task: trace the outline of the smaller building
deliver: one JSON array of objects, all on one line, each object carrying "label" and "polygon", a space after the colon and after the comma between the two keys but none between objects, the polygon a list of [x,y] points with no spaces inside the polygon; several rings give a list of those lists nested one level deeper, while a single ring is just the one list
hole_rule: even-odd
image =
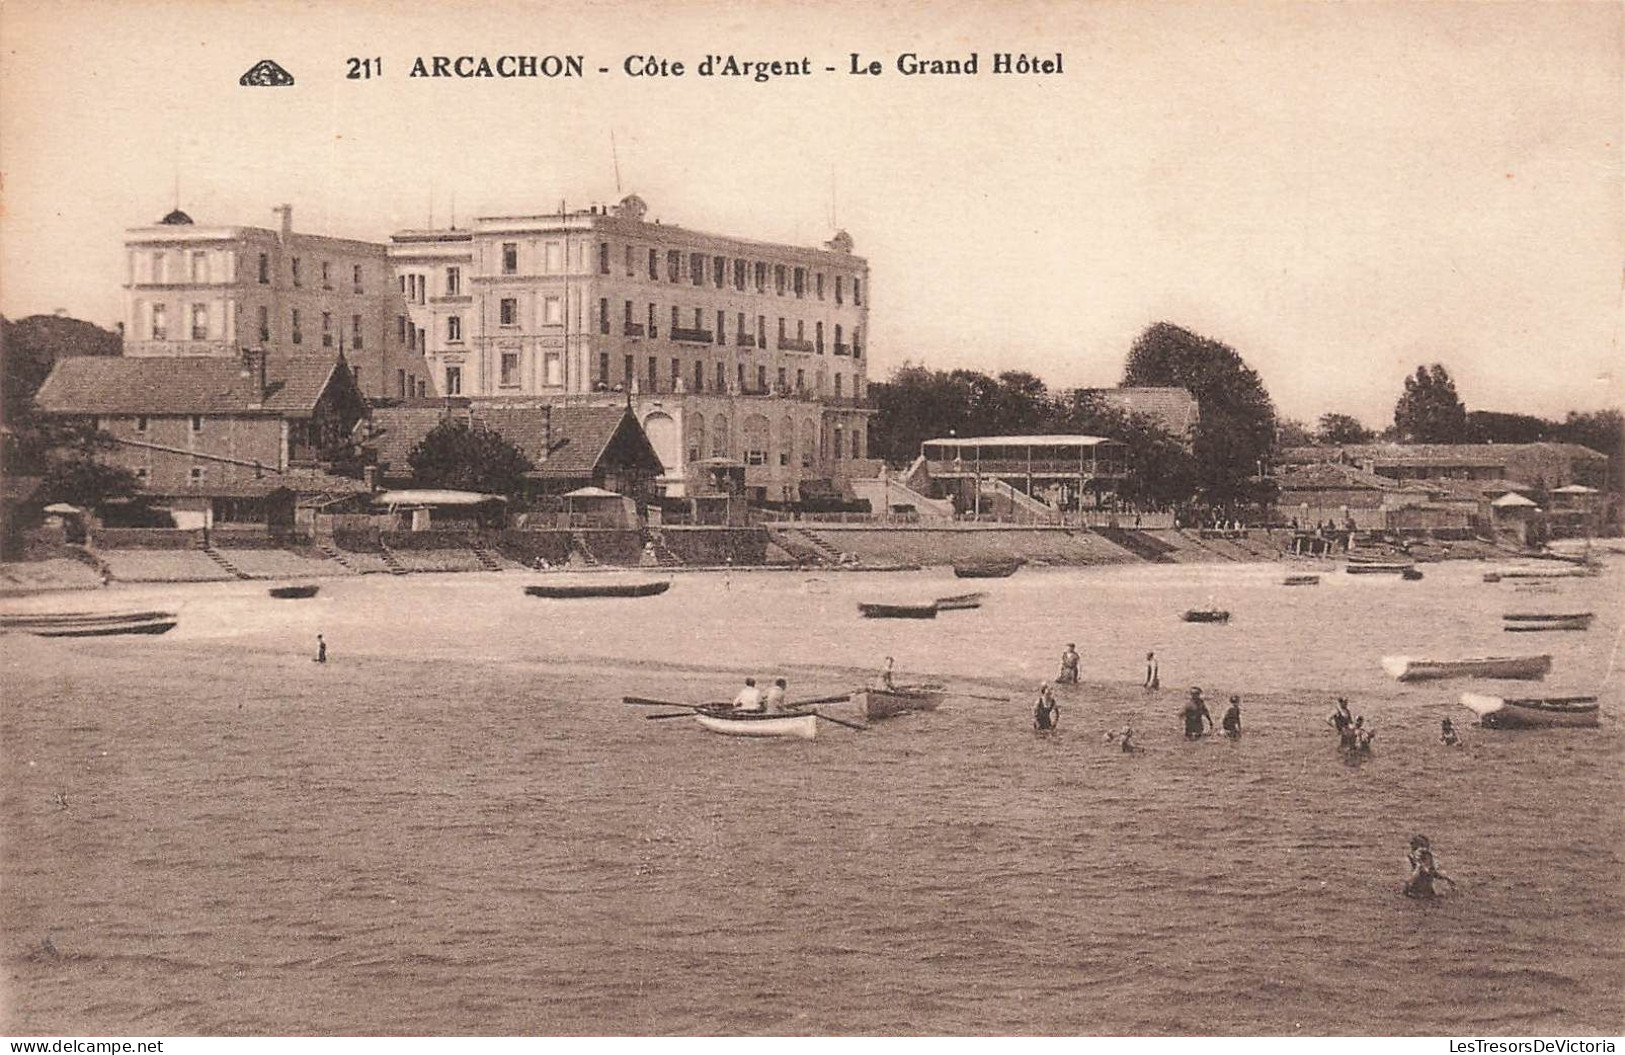
[{"label": "smaller building", "polygon": [[1088,494],[1100,495],[1117,487],[1127,473],[1126,444],[1103,437],[1082,435],[1029,435],[932,439],[922,444],[921,456],[935,496],[951,498],[960,511],[978,511],[989,501],[1009,511],[1015,520],[1046,519],[1083,508]]},{"label": "smaller building", "polygon": [[1199,403],[1188,390],[1174,385],[1081,389],[1079,395],[1097,400],[1102,405],[1130,417],[1138,416],[1152,421],[1189,450],[1194,440],[1199,418]]},{"label": "smaller building", "polygon": [[1572,483],[1601,487],[1607,472],[1607,456],[1582,445],[1550,442],[1519,444],[1381,444],[1335,445],[1290,448],[1282,452],[1277,462],[1283,466],[1329,462],[1351,465],[1370,473],[1401,481],[1467,480],[1478,481],[1510,481],[1546,491]]}]

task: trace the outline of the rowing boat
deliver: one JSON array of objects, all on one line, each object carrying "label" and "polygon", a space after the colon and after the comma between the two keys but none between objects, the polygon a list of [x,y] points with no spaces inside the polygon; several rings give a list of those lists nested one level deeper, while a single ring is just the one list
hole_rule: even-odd
[{"label": "rowing boat", "polygon": [[979,608],[987,594],[979,592],[970,593],[939,598],[935,602],[935,607],[940,611],[963,610]]},{"label": "rowing boat", "polygon": [[303,584],[269,588],[269,594],[272,598],[281,599],[305,599],[315,596],[319,589],[319,585],[313,584]]},{"label": "rowing boat", "polygon": [[946,694],[940,686],[920,685],[916,686],[898,686],[890,690],[873,688],[868,688],[852,693],[851,700],[862,718],[872,721],[911,711],[931,711],[938,708]]},{"label": "rowing boat", "polygon": [[955,576],[961,578],[1000,578],[1012,576],[1023,564],[1024,560],[1017,558],[1006,560],[995,560],[967,563],[954,563],[953,568]]},{"label": "rowing boat", "polygon": [[1552,727],[1593,727],[1599,725],[1599,707],[1596,696],[1512,698],[1463,692],[1459,701],[1478,715],[1480,724],[1489,728]]},{"label": "rowing boat", "polygon": [[1423,579],[1424,575],[1422,571],[1414,567],[1409,567],[1401,570],[1401,578],[1406,581],[1419,581]]},{"label": "rowing boat", "polygon": [[1584,631],[1588,629],[1595,615],[1590,611],[1581,613],[1545,613],[1507,614],[1503,616],[1505,622],[1504,630],[1508,632],[1573,631]]},{"label": "rowing boat", "polygon": [[710,731],[725,735],[752,737],[792,737],[811,740],[816,736],[818,716],[814,713],[786,714],[744,713],[700,710],[693,715],[699,724]]},{"label": "rowing boat", "polygon": [[1451,660],[1428,660],[1402,656],[1384,656],[1381,661],[1384,670],[1399,681],[1411,681],[1466,677],[1539,680],[1551,669],[1551,656],[1546,654],[1528,656],[1508,657],[1486,657]]},{"label": "rowing boat", "polygon": [[1593,568],[1566,565],[1558,568],[1526,567],[1512,567],[1499,569],[1485,574],[1485,581],[1494,581],[1489,576],[1494,575],[1501,579],[1552,579],[1592,577],[1597,573]]},{"label": "rowing boat", "polygon": [[174,613],[163,611],[137,611],[120,613],[97,613],[83,612],[0,615],[0,629],[31,631],[42,628],[54,629],[136,622],[146,622],[174,617]]},{"label": "rowing boat", "polygon": [[1288,586],[1311,586],[1320,584],[1320,576],[1313,574],[1299,574],[1295,575],[1287,575],[1282,584]]},{"label": "rowing boat", "polygon": [[935,619],[939,608],[935,603],[925,604],[900,604],[860,603],[858,607],[863,617],[868,618],[912,619]]},{"label": "rowing boat", "polygon": [[645,597],[658,595],[667,591],[671,585],[670,579],[637,583],[615,583],[567,585],[531,585],[524,588],[528,596],[553,599],[610,598]]},{"label": "rowing boat", "polygon": [[1231,614],[1226,610],[1211,608],[1207,609],[1194,609],[1183,612],[1181,618],[1184,622],[1197,623],[1227,623]]},{"label": "rowing boat", "polygon": [[1402,574],[1409,569],[1414,569],[1414,565],[1409,562],[1379,562],[1375,561],[1365,562],[1352,561],[1347,564],[1345,569],[1348,574]]}]

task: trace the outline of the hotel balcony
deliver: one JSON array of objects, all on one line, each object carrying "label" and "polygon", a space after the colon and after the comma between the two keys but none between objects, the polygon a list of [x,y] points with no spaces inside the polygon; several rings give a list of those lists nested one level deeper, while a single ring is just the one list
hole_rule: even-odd
[{"label": "hotel balcony", "polygon": [[838,356],[850,356],[852,353],[852,346],[845,343],[835,343],[833,346],[833,353]]},{"label": "hotel balcony", "polygon": [[633,323],[625,323],[623,326],[623,336],[641,338],[645,336],[646,329],[644,325]]},{"label": "hotel balcony", "polygon": [[740,334],[736,339],[737,346],[743,348],[754,348],[757,344],[755,336],[747,334]]},{"label": "hotel balcony", "polygon": [[808,340],[785,337],[779,337],[777,343],[777,349],[782,350],[807,353],[813,353],[815,349],[814,344]]},{"label": "hotel balcony", "polygon": [[682,328],[674,327],[670,332],[670,339],[677,342],[705,344],[709,345],[714,342],[714,335],[711,331],[700,329]]}]

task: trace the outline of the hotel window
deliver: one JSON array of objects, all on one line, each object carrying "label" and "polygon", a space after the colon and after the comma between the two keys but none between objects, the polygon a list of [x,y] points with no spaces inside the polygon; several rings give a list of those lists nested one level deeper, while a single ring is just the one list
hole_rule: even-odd
[{"label": "hotel window", "polygon": [[681,325],[680,320],[680,309],[674,305],[671,309],[671,327],[674,332],[679,329]]},{"label": "hotel window", "polygon": [[837,399],[843,397],[843,375],[837,372],[834,376],[834,394]]},{"label": "hotel window", "polygon": [[167,340],[166,304],[154,304],[152,308],[151,323],[151,339],[156,340]]},{"label": "hotel window", "polygon": [[291,311],[291,341],[294,345],[298,345],[302,343],[302,337],[301,316],[300,309],[294,307]]},{"label": "hotel window", "polygon": [[610,319],[609,302],[607,298],[600,298],[599,305],[599,330],[601,334],[610,334]]},{"label": "hotel window", "polygon": [[858,306],[862,306],[861,285],[861,279],[854,277],[852,283],[852,297],[854,305]]},{"label": "hotel window", "polygon": [[205,340],[208,336],[208,326],[209,316],[207,304],[192,304],[191,311],[191,336],[193,340]]},{"label": "hotel window", "polygon": [[746,465],[753,466],[762,466],[766,464],[766,452],[754,449],[749,449],[744,452],[745,456],[744,460]]},{"label": "hotel window", "polygon": [[607,276],[610,272],[610,247],[608,242],[601,242],[598,247],[599,263],[599,273]]},{"label": "hotel window", "polygon": [[628,300],[623,303],[624,312],[623,327],[627,335],[631,335],[631,328],[633,325],[633,302]]},{"label": "hotel window", "polygon": [[705,283],[706,261],[705,255],[700,253],[691,253],[689,259],[690,280],[694,286],[701,286]]},{"label": "hotel window", "polygon": [[405,400],[409,394],[407,377],[405,370],[397,370],[397,384],[398,398]]},{"label": "hotel window", "polygon": [[544,355],[543,364],[545,384],[549,386],[558,387],[562,385],[562,358],[559,352],[549,352]]},{"label": "hotel window", "polygon": [[742,259],[735,259],[733,262],[733,270],[734,276],[733,280],[735,288],[740,291],[744,291],[746,287],[747,277],[747,262]]},{"label": "hotel window", "polygon": [[852,354],[853,358],[857,358],[861,357],[861,347],[860,332],[859,328],[854,327],[852,334]]},{"label": "hotel window", "polygon": [[799,368],[796,373],[796,391],[800,393],[805,391],[805,371]]},{"label": "hotel window", "polygon": [[737,366],[737,379],[738,391],[741,395],[747,391],[746,365],[740,362]]},{"label": "hotel window", "polygon": [[500,384],[505,387],[513,387],[519,385],[519,353],[515,351],[502,351],[500,362]]},{"label": "hotel window", "polygon": [[658,251],[652,247],[648,252],[648,278],[651,280],[658,280]]},{"label": "hotel window", "polygon": [[599,383],[604,387],[607,388],[609,384],[609,373],[610,369],[609,358],[609,353],[605,352],[599,353],[598,372]]},{"label": "hotel window", "polygon": [[842,347],[842,338],[843,332],[841,324],[836,324],[834,328],[834,334],[835,354],[845,354]]},{"label": "hotel window", "polygon": [[704,366],[703,362],[696,361],[694,365],[694,378],[695,392],[704,392]]},{"label": "hotel window", "polygon": [[269,254],[261,252],[258,256],[258,280],[260,284],[270,284],[270,263]]},{"label": "hotel window", "polygon": [[447,366],[445,372],[445,391],[448,396],[461,395],[461,366]]},{"label": "hotel window", "polygon": [[777,385],[780,392],[786,391],[788,387],[787,380],[787,368],[780,366],[777,371]]},{"label": "hotel window", "polygon": [[764,292],[766,287],[767,265],[763,262],[756,262],[754,268],[754,284],[757,292]]},{"label": "hotel window", "polygon": [[667,250],[667,276],[669,282],[674,283],[680,281],[681,263],[681,252],[676,250]]},{"label": "hotel window", "polygon": [[548,242],[545,247],[545,267],[547,272],[555,273],[565,270],[563,247],[559,242]]},{"label": "hotel window", "polygon": [[817,354],[824,354],[824,328],[822,320],[815,323],[815,347]]},{"label": "hotel window", "polygon": [[418,330],[416,327],[408,325],[406,333],[407,346],[409,350],[417,350]]},{"label": "hotel window", "polygon": [[778,329],[777,338],[778,344],[782,347],[786,339],[786,321],[784,317],[779,317],[777,321],[778,323]]},{"label": "hotel window", "polygon": [[805,294],[806,278],[806,269],[798,267],[794,269],[793,278],[793,287],[794,293],[797,298],[803,298]]},{"label": "hotel window", "polygon": [[678,390],[681,382],[681,366],[680,359],[676,357],[672,357],[670,361],[670,372],[672,389],[674,392]]},{"label": "hotel window", "polygon": [[202,432],[203,427],[203,418],[199,415],[194,415],[190,417],[190,431],[194,433]]},{"label": "hotel window", "polygon": [[726,344],[725,330],[726,329],[725,318],[725,312],[718,310],[716,313],[716,327],[715,340],[718,345],[722,345]]},{"label": "hotel window", "polygon": [[166,265],[165,254],[159,252],[153,254],[151,260],[152,267],[151,272],[151,279],[154,284],[164,284],[166,280]]},{"label": "hotel window", "polygon": [[739,344],[743,345],[747,339],[746,320],[744,313],[738,313],[736,317],[736,340]]},{"label": "hotel window", "polygon": [[362,316],[354,313],[351,317],[351,347],[355,350],[360,350],[363,346]]},{"label": "hotel window", "polygon": [[332,321],[330,312],[323,312],[321,325],[322,341],[322,347],[327,348],[332,347]]},{"label": "hotel window", "polygon": [[627,245],[624,250],[625,264],[624,262],[626,277],[635,277],[635,251],[633,246]]},{"label": "hotel window", "polygon": [[299,257],[291,257],[291,274],[293,287],[302,287],[302,274],[301,261]]},{"label": "hotel window", "polygon": [[352,289],[354,293],[364,293],[363,274],[363,267],[359,264],[354,264],[352,270]]},{"label": "hotel window", "polygon": [[513,298],[502,298],[499,303],[499,317],[500,325],[507,326],[517,326],[517,300]]},{"label": "hotel window", "polygon": [[765,324],[765,316],[757,316],[757,341],[758,347],[764,350],[767,348]]},{"label": "hotel window", "polygon": [[647,322],[648,336],[651,340],[658,336],[658,330],[656,318],[656,305],[651,302],[648,306]]},{"label": "hotel window", "polygon": [[801,320],[797,320],[796,331],[796,339],[798,343],[804,342],[805,338],[804,327],[804,321]]},{"label": "hotel window", "polygon": [[703,331],[704,326],[703,317],[703,310],[699,308],[694,308],[694,329],[697,331]]},{"label": "hotel window", "polygon": [[774,279],[775,291],[777,295],[783,295],[786,290],[786,267],[783,265],[775,265],[774,272]]},{"label": "hotel window", "polygon": [[462,334],[461,317],[457,315],[447,316],[447,338],[448,342],[462,342]]},{"label": "hotel window", "polygon": [[271,333],[270,312],[267,306],[262,305],[257,308],[259,339],[262,344],[271,341]]},{"label": "hotel window", "polygon": [[764,393],[768,391],[767,372],[767,368],[764,364],[757,367],[757,388],[758,392]]},{"label": "hotel window", "polygon": [[332,290],[330,272],[330,262],[323,260],[320,265],[321,283],[324,290]]},{"label": "hotel window", "polygon": [[820,272],[815,275],[815,292],[817,299],[823,300],[825,296],[825,277],[824,273]]},{"label": "hotel window", "polygon": [[503,243],[501,253],[501,273],[505,275],[512,275],[517,273],[518,267],[518,243]]},{"label": "hotel window", "polygon": [[549,296],[544,299],[544,322],[549,325],[558,325],[563,323],[563,307],[562,298],[555,296]]},{"label": "hotel window", "polygon": [[398,337],[398,343],[405,344],[408,338],[407,319],[406,315],[397,315]]},{"label": "hotel window", "polygon": [[631,355],[625,355],[623,365],[624,387],[629,390],[633,387],[635,375],[634,357]]},{"label": "hotel window", "polygon": [[460,295],[460,267],[448,267],[446,272],[445,289],[447,296],[455,296]]},{"label": "hotel window", "polygon": [[838,306],[844,303],[844,276],[837,275],[835,279],[835,300]]},{"label": "hotel window", "polygon": [[658,388],[658,373],[657,358],[651,355],[647,361],[647,375],[649,391],[654,393]]},{"label": "hotel window", "polygon": [[420,327],[416,331],[416,339],[418,348],[426,355],[429,351],[426,330]]},{"label": "hotel window", "polygon": [[725,391],[727,386],[725,364],[718,361],[715,365],[715,387],[716,391],[721,392]]},{"label": "hotel window", "polygon": [[135,428],[137,432],[146,433],[148,426],[148,418],[144,416],[137,416]]},{"label": "hotel window", "polygon": [[199,251],[192,254],[191,261],[191,281],[198,284],[207,283],[209,280],[208,253]]},{"label": "hotel window", "polygon": [[719,289],[724,288],[726,281],[726,259],[720,255],[713,258],[713,279],[715,287]]}]

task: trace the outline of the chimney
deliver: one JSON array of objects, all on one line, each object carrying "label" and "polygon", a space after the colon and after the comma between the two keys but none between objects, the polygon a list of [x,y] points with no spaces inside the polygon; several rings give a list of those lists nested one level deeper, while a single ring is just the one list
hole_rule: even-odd
[{"label": "chimney", "polygon": [[280,236],[285,242],[293,232],[292,220],[292,206],[285,203],[274,208],[273,212],[280,213]]},{"label": "chimney", "polygon": [[242,362],[240,377],[252,386],[253,396],[251,405],[258,407],[262,402],[268,386],[267,377],[267,357],[264,348],[243,348],[241,352]]}]

